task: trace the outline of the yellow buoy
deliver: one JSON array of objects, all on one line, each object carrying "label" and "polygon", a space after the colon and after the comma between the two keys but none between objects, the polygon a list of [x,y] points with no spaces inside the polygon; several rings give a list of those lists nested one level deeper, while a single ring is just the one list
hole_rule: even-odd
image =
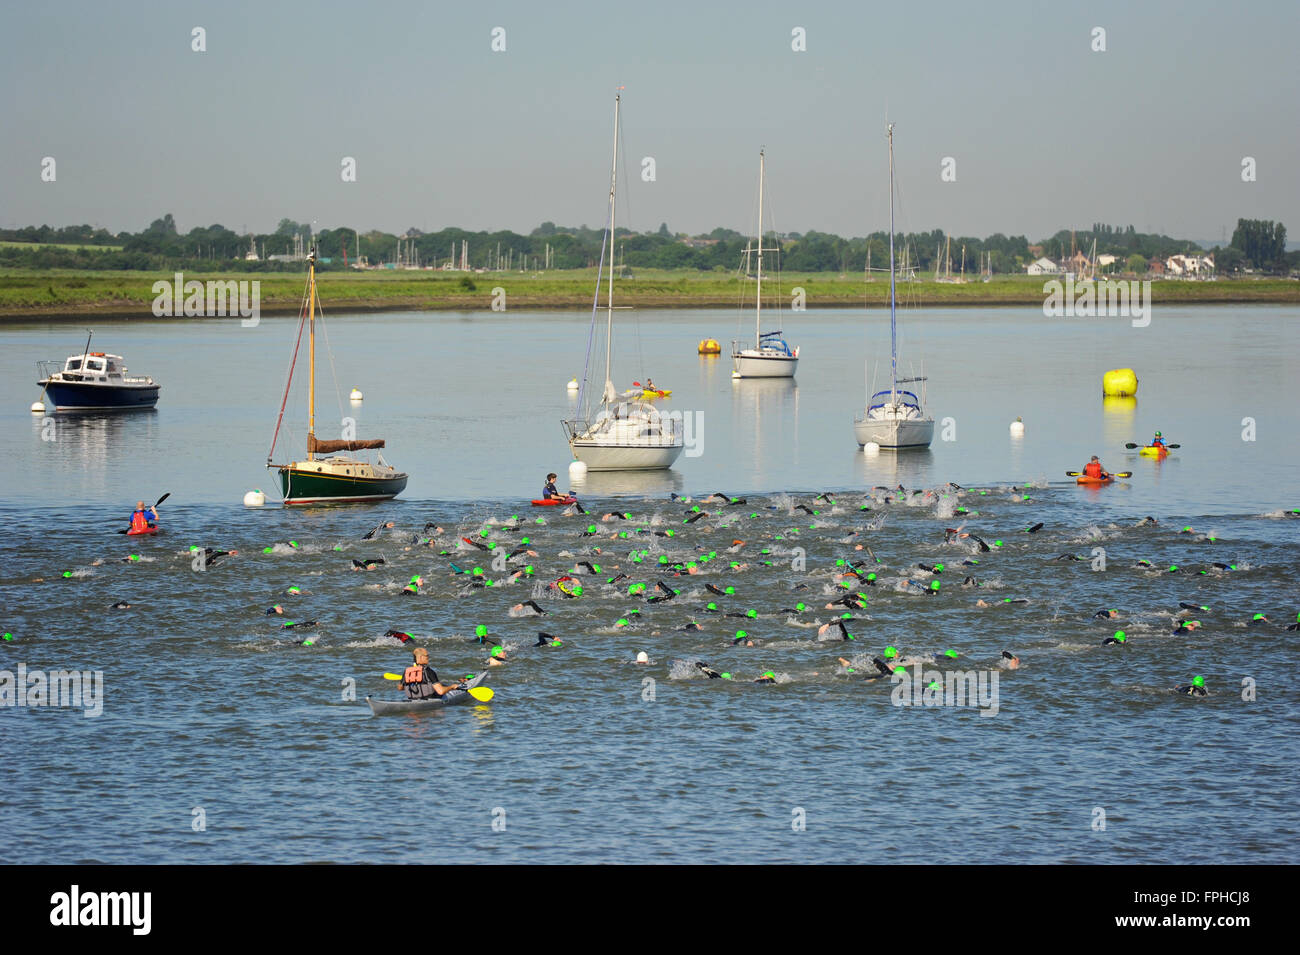
[{"label": "yellow buoy", "polygon": [[700,340],[698,348],[698,353],[702,355],[715,355],[720,354],[721,350],[720,344],[716,340],[710,339]]},{"label": "yellow buoy", "polygon": [[1138,380],[1134,370],[1130,368],[1108,370],[1103,377],[1103,392],[1104,396],[1119,397],[1136,396]]}]

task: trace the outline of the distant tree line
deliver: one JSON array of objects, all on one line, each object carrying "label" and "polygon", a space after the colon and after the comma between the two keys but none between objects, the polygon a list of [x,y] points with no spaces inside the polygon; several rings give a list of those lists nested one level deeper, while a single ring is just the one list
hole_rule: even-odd
[{"label": "distant tree line", "polygon": [[[413,228],[400,235],[342,227],[313,232],[310,224],[282,218],[274,232],[248,236],[216,223],[181,234],[171,214],[166,214],[138,233],[113,234],[87,225],[0,230],[0,241],[32,243],[32,247],[0,246],[0,267],[146,270],[297,271],[303,266],[297,261],[268,261],[268,257],[317,246],[324,269],[342,268],[363,256],[369,264],[459,264],[463,242],[470,268],[491,269],[570,269],[592,267],[602,260],[603,230],[545,222],[525,236],[511,231],[475,232],[450,227],[429,234]],[[1060,260],[1077,250],[1115,255],[1128,271],[1144,271],[1149,260],[1179,253],[1214,252],[1219,272],[1252,271],[1283,273],[1300,267],[1300,252],[1286,253],[1286,227],[1273,221],[1240,219],[1229,246],[1207,250],[1190,241],[1098,223],[1087,230],[1062,230],[1032,246],[1025,236],[949,236],[939,230],[895,236],[895,257],[923,276],[950,259],[952,273],[961,271],[963,255],[966,273],[1019,273],[1040,254]],[[729,271],[745,264],[751,238],[726,227],[696,236],[673,234],[665,222],[654,232],[639,233],[620,227],[609,254],[623,267]],[[884,231],[851,238],[813,231],[765,236],[765,246],[780,243],[779,267],[792,272],[846,272],[888,268],[889,236]],[[89,248],[59,248],[54,244],[81,245]],[[245,258],[252,247],[259,258]]]}]

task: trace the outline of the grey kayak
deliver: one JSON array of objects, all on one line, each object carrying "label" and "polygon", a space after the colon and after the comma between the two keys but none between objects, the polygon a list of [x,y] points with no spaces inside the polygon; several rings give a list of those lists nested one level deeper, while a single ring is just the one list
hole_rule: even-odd
[{"label": "grey kayak", "polygon": [[[452,690],[443,696],[419,700],[375,700],[367,695],[366,700],[374,716],[418,713],[475,701],[466,690]],[[468,682],[467,686],[471,688],[480,685],[487,676],[488,671],[484,671]]]}]

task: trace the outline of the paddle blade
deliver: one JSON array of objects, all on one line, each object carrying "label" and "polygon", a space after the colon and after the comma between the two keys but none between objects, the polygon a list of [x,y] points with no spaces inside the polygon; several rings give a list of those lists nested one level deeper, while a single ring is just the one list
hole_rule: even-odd
[{"label": "paddle blade", "polygon": [[1127,443],[1123,446],[1127,449],[1135,449],[1139,447],[1139,445],[1135,443]]},{"label": "paddle blade", "polygon": [[1133,472],[1119,472],[1113,476],[1120,478],[1128,478],[1133,476]]},{"label": "paddle blade", "polygon": [[170,496],[171,492],[166,492],[157,501],[154,506],[156,508]]},{"label": "paddle blade", "polygon": [[1165,447],[1171,449],[1176,449],[1181,448],[1181,444],[1170,444]]},{"label": "paddle blade", "polygon": [[489,702],[495,695],[493,690],[487,687],[478,686],[467,689],[467,692],[476,700],[482,702]]},{"label": "paddle blade", "polygon": [[387,680],[396,681],[400,681],[403,679],[401,675],[392,673],[385,672],[382,677]]},{"label": "paddle blade", "polygon": [[1083,472],[1075,471],[1065,471],[1066,476],[1075,476],[1075,477],[1079,476]]}]

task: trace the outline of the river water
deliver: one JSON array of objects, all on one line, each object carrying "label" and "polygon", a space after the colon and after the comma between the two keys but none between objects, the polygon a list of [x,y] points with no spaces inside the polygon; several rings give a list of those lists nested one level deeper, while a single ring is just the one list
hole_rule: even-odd
[{"label": "river water", "polygon": [[[294,321],[96,321],[95,345],[163,383],[158,411],[118,416],[32,415],[34,361],[80,351],[77,325],[29,322],[1,328],[2,536],[3,671],[102,670],[102,715],[46,706],[0,706],[3,862],[432,861],[403,835],[416,827],[482,861],[1029,861],[1292,861],[1297,845],[1294,636],[1283,629],[1300,612],[1296,371],[1300,312],[1269,307],[1161,309],[1145,329],[1122,319],[1048,319],[1031,309],[923,310],[905,316],[902,367],[925,371],[937,436],[929,453],[863,455],[851,431],[874,369],[878,387],[889,379],[886,313],[819,310],[783,316],[787,340],[802,347],[797,382],[732,382],[728,360],[697,357],[697,340],[744,338],[749,319],[718,311],[621,312],[614,383],[653,378],[693,420],[697,451],[665,475],[588,475],[580,488],[589,516],[528,509],[549,469],[568,487],[561,419],[575,408],[564,382],[582,374],[589,316],[564,312],[332,316],[318,366],[320,434],[349,416],[412,480],[396,503],[301,511],[242,508],[243,492],[273,485],[264,465],[296,332]],[[482,670],[489,649],[474,638],[480,624],[511,660],[491,673],[492,703],[414,717],[371,717],[363,697],[395,695],[381,673],[401,669],[411,654],[387,629],[409,631],[445,676]],[[899,705],[905,686],[861,679],[888,647],[941,683],[956,670],[978,675],[987,695],[964,705]],[[134,501],[167,493],[163,535],[138,541],[117,535]],[[1095,454],[1133,478],[1097,491],[1065,476]],[[1135,367],[1141,382],[1136,402],[1103,402],[1100,376],[1112,367]],[[1182,448],[1160,463],[1123,450],[1159,429]],[[826,604],[856,590],[867,599],[841,635]],[[582,597],[567,600],[545,585],[584,562]],[[295,392],[280,440],[301,446],[305,413]],[[525,552],[502,568],[464,539]],[[238,552],[198,570],[191,546]],[[1196,700],[1170,691],[1202,674],[1210,695]],[[549,613],[541,621],[510,609],[530,597]],[[539,630],[563,638],[563,647],[534,648]],[[414,573],[426,581],[417,597],[400,593]],[[648,604],[659,580],[677,596]],[[1173,634],[1180,619],[1201,620],[1199,631]],[[714,490],[746,503],[701,503]],[[708,680],[697,661],[734,677]],[[353,558],[386,563],[353,573]],[[758,646],[732,646],[742,628]],[[1100,645],[1122,628],[1125,645]]]}]

